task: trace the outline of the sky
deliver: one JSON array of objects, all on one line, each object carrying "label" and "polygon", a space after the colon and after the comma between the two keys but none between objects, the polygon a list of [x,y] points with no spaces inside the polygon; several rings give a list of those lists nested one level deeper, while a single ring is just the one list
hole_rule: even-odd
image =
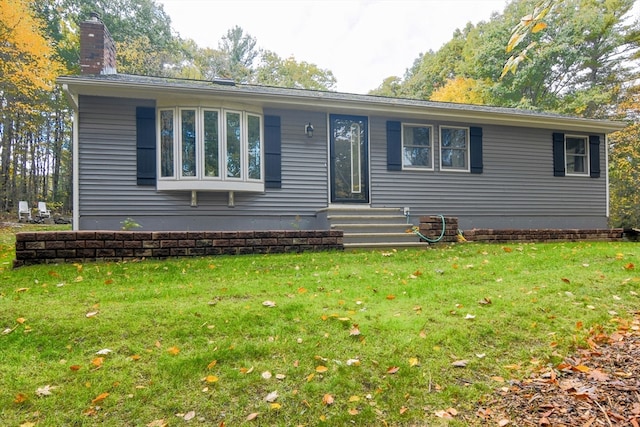
[{"label": "sky", "polygon": [[157,0],[171,19],[173,29],[183,38],[193,39],[199,47],[218,48],[218,44],[227,31],[237,25],[257,40],[256,47],[274,52],[283,59],[293,56],[297,62],[307,62],[332,72],[337,81],[336,89],[341,92],[364,94],[377,87],[389,76],[402,77],[420,53],[438,49],[451,39],[455,30],[464,28],[468,22],[475,24],[481,21],[488,21],[494,11],[501,14],[508,0]]}]

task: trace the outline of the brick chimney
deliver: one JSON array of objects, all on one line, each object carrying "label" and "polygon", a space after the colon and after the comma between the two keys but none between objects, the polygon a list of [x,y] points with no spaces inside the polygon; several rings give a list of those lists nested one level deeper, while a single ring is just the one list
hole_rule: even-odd
[{"label": "brick chimney", "polygon": [[90,13],[90,19],[85,21],[80,24],[80,60],[81,74],[116,74],[116,53],[115,44],[108,30],[100,18],[99,14],[95,13]]}]

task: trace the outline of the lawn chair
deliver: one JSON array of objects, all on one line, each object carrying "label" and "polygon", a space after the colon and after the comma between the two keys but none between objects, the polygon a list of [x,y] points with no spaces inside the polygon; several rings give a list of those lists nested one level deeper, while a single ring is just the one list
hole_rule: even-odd
[{"label": "lawn chair", "polygon": [[31,216],[31,211],[29,207],[29,205],[27,201],[19,201],[19,205],[18,212],[19,216],[19,220],[20,222],[23,218],[30,221],[32,219]]},{"label": "lawn chair", "polygon": [[51,214],[50,210],[48,210],[45,202],[38,202],[38,216],[41,218],[49,218]]}]

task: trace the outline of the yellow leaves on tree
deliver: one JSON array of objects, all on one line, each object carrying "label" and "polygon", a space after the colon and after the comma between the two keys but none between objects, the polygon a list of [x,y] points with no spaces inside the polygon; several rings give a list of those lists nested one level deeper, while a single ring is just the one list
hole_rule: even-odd
[{"label": "yellow leaves on tree", "polygon": [[429,99],[433,101],[462,103],[480,105],[486,104],[483,94],[482,82],[474,79],[462,77],[458,77],[447,80],[444,86],[434,91]]},{"label": "yellow leaves on tree", "polygon": [[54,51],[49,40],[44,37],[42,33],[43,23],[36,18],[31,7],[31,2],[27,0],[0,0],[0,57],[0,93],[11,102],[13,106],[25,107],[29,100],[33,100],[39,92],[51,90],[54,80],[62,69],[62,65],[54,57]]}]

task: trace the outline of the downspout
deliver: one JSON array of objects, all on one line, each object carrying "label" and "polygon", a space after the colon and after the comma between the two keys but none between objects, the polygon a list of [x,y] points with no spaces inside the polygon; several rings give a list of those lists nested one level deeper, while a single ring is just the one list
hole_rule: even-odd
[{"label": "downspout", "polygon": [[609,147],[608,138],[609,134],[605,134],[605,145],[604,149],[605,153],[605,171],[604,171],[606,179],[606,211],[607,225],[609,225],[610,213],[610,200],[609,177],[609,166],[608,162],[609,158],[608,153]]},{"label": "downspout", "polygon": [[75,232],[79,230],[79,211],[80,207],[79,186],[79,137],[78,139],[79,131],[79,116],[78,99],[73,96],[75,108],[73,116],[74,124],[73,122],[72,141],[72,153],[73,159],[72,164],[73,169],[72,173],[73,181],[73,200],[72,223],[72,228]]}]

